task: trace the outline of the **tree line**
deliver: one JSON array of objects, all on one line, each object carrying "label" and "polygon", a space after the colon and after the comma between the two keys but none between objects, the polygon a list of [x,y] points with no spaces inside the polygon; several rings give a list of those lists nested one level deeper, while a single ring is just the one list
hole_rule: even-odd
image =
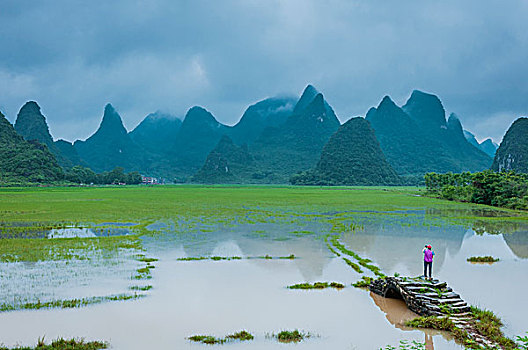
[{"label": "tree line", "polygon": [[75,183],[82,184],[140,184],[142,181],[142,176],[137,172],[133,172],[125,173],[123,167],[117,167],[108,172],[96,173],[91,169],[83,166],[75,166],[65,173],[65,180]]},{"label": "tree line", "polygon": [[472,173],[468,172],[458,173],[447,173],[443,174],[433,173],[427,173],[424,177],[427,192],[444,199],[482,204],[513,209],[519,209],[528,210],[528,174],[521,173],[517,173],[513,171],[496,172],[489,170]]}]

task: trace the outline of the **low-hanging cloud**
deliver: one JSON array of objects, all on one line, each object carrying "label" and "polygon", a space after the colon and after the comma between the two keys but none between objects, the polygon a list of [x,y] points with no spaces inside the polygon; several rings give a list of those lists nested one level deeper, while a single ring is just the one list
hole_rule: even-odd
[{"label": "low-hanging cloud", "polygon": [[528,67],[528,32],[525,27],[528,5],[525,1],[454,1],[323,1],[307,0],[273,1],[239,0],[217,1],[77,1],[65,0],[32,2],[7,0],[0,4],[0,108],[12,121],[23,102],[36,99],[47,118],[54,137],[71,140],[85,138],[95,131],[100,120],[104,104],[110,101],[119,111],[130,130],[148,113],[160,109],[182,117],[191,105],[203,105],[224,123],[236,123],[248,105],[268,96],[297,93],[308,83],[312,83],[322,91],[342,121],[357,115],[363,115],[387,93],[402,105],[414,88],[437,94],[448,112],[456,112],[467,129],[473,131],[479,139],[491,137],[498,142],[513,120],[528,113]]}]

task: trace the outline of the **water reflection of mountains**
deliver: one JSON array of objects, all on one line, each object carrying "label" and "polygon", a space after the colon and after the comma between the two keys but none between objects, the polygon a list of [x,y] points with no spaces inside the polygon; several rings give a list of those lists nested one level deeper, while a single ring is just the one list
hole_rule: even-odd
[{"label": "water reflection of mountains", "polygon": [[[264,223],[230,227],[218,226],[210,232],[204,232],[197,230],[169,236],[172,242],[164,242],[158,237],[145,244],[154,244],[157,251],[169,251],[176,246],[181,247],[185,256],[191,257],[206,256],[286,256],[293,254],[301,258],[293,262],[307,281],[312,281],[321,277],[332,256],[321,239],[316,239],[307,232],[324,232],[324,226],[312,222],[295,225],[283,225]],[[465,239],[473,235],[473,231],[458,225],[452,225],[440,227],[429,226],[374,223],[365,225],[363,230],[343,234],[342,242],[361,255],[370,258],[386,272],[396,271],[417,274],[421,273],[421,251],[425,244],[432,244],[436,253],[435,266],[438,270],[443,265],[447,255],[454,256],[458,254]],[[503,235],[504,241],[517,257],[528,258],[528,230]],[[275,268],[263,261],[253,260],[253,262],[267,268]],[[305,234],[294,233],[304,231]]]},{"label": "water reflection of mountains", "polygon": [[514,233],[508,234],[503,234],[503,238],[506,243],[511,250],[517,257],[526,259],[528,256],[528,230],[526,231],[518,231]]},{"label": "water reflection of mountains", "polygon": [[458,254],[468,230],[461,226],[434,227],[373,224],[365,226],[363,231],[344,234],[343,241],[347,246],[352,247],[359,253],[367,256],[375,262],[385,271],[393,271],[396,266],[403,266],[410,272],[420,271],[421,252],[425,244],[431,244],[436,254],[434,263],[437,268],[442,266],[448,252],[451,256]]}]

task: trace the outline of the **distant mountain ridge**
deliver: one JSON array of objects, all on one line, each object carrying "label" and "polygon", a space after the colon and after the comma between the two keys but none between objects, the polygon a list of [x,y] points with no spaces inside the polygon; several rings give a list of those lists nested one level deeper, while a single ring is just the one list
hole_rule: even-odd
[{"label": "distant mountain ridge", "polygon": [[[47,146],[65,170],[75,165],[85,165],[97,172],[109,171],[119,166],[128,171],[138,171],[145,175],[159,177],[181,182],[222,183],[288,183],[291,178],[303,174],[328,184],[381,184],[418,183],[426,172],[444,172],[477,171],[489,168],[494,145],[490,139],[479,144],[471,134],[464,130],[459,118],[452,112],[447,119],[443,104],[436,95],[414,90],[402,108],[398,106],[386,95],[377,107],[371,108],[364,119],[353,118],[341,125],[333,109],[320,92],[312,85],[307,85],[298,99],[290,97],[271,97],[255,103],[248,107],[236,125],[230,126],[221,123],[206,108],[195,106],[189,109],[182,120],[162,112],[149,113],[131,132],[127,131],[119,114],[111,104],[106,104],[99,128],[88,139],[71,143],[63,140],[53,141],[45,118],[36,102],[31,101],[22,107],[15,123],[16,130],[28,139],[33,139]],[[365,169],[372,175],[366,176]]]},{"label": "distant mountain ridge", "polygon": [[125,128],[120,116],[111,104],[106,104],[104,111],[103,118],[97,131],[84,141],[76,140],[74,146],[81,158],[96,172],[109,171],[118,166],[124,168],[128,171],[141,170],[146,163],[147,159],[145,151],[138,146],[132,139]]},{"label": "distant mountain ridge", "polygon": [[524,173],[528,173],[528,117],[522,117],[515,120],[507,131],[496,153],[491,170],[500,171],[508,171],[512,170]]},{"label": "distant mountain ridge", "polygon": [[[340,123],[332,109],[325,100],[322,94],[318,92],[313,96],[316,91],[310,84],[303,93],[293,111],[283,124],[273,127],[266,128],[253,144],[249,145],[249,150],[255,159],[257,171],[253,174],[251,179],[245,180],[254,183],[288,183],[290,176],[296,173],[312,168],[317,162],[324,146],[330,137],[338,128]],[[310,101],[307,96],[313,97]]]},{"label": "distant mountain ridge", "polygon": [[464,135],[469,143],[481,150],[487,154],[491,157],[494,158],[498,145],[491,140],[490,138],[486,139],[480,143],[477,140],[474,135],[470,132],[466,130],[464,130]]},{"label": "distant mountain ridge", "polygon": [[50,134],[48,125],[39,105],[34,101],[29,101],[23,105],[17,116],[14,127],[17,133],[24,137],[27,141],[35,140],[42,144],[47,146],[50,152],[56,157],[59,164],[64,168],[70,168],[76,165],[82,164],[78,155],[74,149],[66,145],[66,141],[60,140],[55,142]]},{"label": "distant mountain ridge", "polygon": [[177,134],[171,150],[169,151],[170,159],[170,163],[176,176],[182,183],[199,170],[204,163],[209,153],[216,145],[223,135],[228,134],[229,127],[217,121],[215,117],[207,110],[198,106],[189,109]]},{"label": "distant mountain ridge", "polygon": [[444,172],[477,171],[489,168],[493,159],[469,143],[464,136],[462,126],[456,115],[452,114],[446,122],[445,111],[437,96],[414,90],[404,107],[398,107],[387,95],[377,108],[371,108],[367,114],[366,118],[371,124],[380,143],[382,150],[390,163],[399,175],[420,177],[427,172]]},{"label": "distant mountain ridge", "polygon": [[319,161],[314,169],[300,174],[293,175],[291,183],[301,185],[397,185],[403,183],[399,177],[386,160],[369,122],[363,118],[358,117],[350,119],[335,132],[324,147]]},{"label": "distant mountain ridge", "polygon": [[221,183],[242,183],[249,174],[247,172],[254,172],[254,159],[249,153],[246,145],[242,146],[237,146],[229,136],[224,135],[213,150],[209,154],[204,164],[199,171],[191,178],[191,182],[216,184]]},{"label": "distant mountain ridge", "polygon": [[296,99],[289,97],[280,97],[275,98],[267,98],[248,107],[239,121],[232,129],[230,133],[231,138],[238,144],[252,144],[262,133],[262,131],[268,127],[277,127],[285,122],[292,113],[296,103]]},{"label": "distant mountain ridge", "polygon": [[182,123],[181,119],[175,117],[169,114],[158,111],[150,114],[145,117],[129,134],[132,140],[141,147],[150,152],[162,154],[166,154],[169,148],[171,148],[175,142],[176,136],[181,127]]},{"label": "distant mountain ridge", "polygon": [[20,135],[16,132],[14,128],[0,111],[0,183],[15,181],[24,182],[33,182],[48,183],[62,179],[63,172],[56,159],[50,152],[48,148],[34,139],[31,141],[27,141]]},{"label": "distant mountain ridge", "polygon": [[[221,178],[212,174],[212,169],[220,169],[224,163],[231,159],[230,164],[235,159],[247,159],[243,162],[237,161],[235,167],[228,167],[229,181],[241,183],[288,183],[289,179],[293,174],[313,167],[317,162],[324,145],[340,124],[333,110],[323,97],[312,85],[308,85],[296,103],[291,98],[267,99],[249,107],[235,127],[224,129],[224,133],[231,138],[221,140],[214,150],[210,152],[205,165],[192,179],[192,181],[212,183],[214,179],[219,182]],[[254,128],[248,127],[250,118],[257,121]],[[234,145],[233,139],[238,140],[241,146]],[[210,166],[215,159],[214,167]],[[240,156],[245,153],[245,157]]]}]

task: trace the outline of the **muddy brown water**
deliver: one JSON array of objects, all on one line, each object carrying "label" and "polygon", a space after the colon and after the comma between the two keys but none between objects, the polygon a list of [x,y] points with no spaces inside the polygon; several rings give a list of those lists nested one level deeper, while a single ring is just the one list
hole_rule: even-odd
[{"label": "muddy brown water", "polygon": [[[312,236],[292,235],[292,231],[300,229],[293,225],[243,225],[232,228],[219,227],[216,232],[198,232],[145,239],[146,255],[159,258],[151,280],[131,282],[130,275],[139,264],[116,255],[110,265],[83,262],[68,264],[55,263],[17,264],[0,264],[3,303],[17,293],[31,299],[30,290],[39,291],[48,298],[66,298],[70,295],[77,297],[125,292],[128,285],[152,285],[153,289],[142,300],[106,303],[77,309],[63,310],[59,309],[20,311],[0,313],[0,342],[9,346],[34,344],[38,338],[77,337],[109,341],[114,349],[199,349],[208,346],[189,342],[186,338],[196,334],[209,334],[220,337],[244,329],[255,335],[255,341],[221,345],[228,348],[247,349],[271,349],[289,346],[305,349],[378,349],[387,345],[396,345],[402,339],[426,342],[428,349],[462,349],[446,333],[404,327],[404,322],[415,317],[401,300],[385,299],[349,285],[361,276],[328,251],[323,241]],[[431,243],[436,254],[433,270],[434,277],[444,280],[468,302],[494,311],[504,320],[506,333],[511,337],[528,331],[528,325],[519,309],[525,298],[524,292],[528,286],[528,260],[523,254],[528,239],[522,236],[480,235],[459,226],[426,227],[378,223],[364,225],[364,230],[345,234],[341,241],[362,256],[372,259],[386,273],[416,276],[422,274],[421,251],[424,244]],[[315,336],[297,345],[280,344],[265,335],[287,329],[300,329],[311,333]],[[177,261],[183,256],[232,256],[253,257],[267,255],[278,257],[293,254],[300,258],[293,260],[246,259],[229,261]],[[290,290],[285,287],[298,282],[337,281],[348,286],[342,290]],[[491,255],[501,260],[491,266],[466,263],[467,256]],[[305,225],[304,229],[315,231],[322,228]],[[42,280],[29,277],[39,273],[44,274]],[[50,281],[61,281],[60,287],[52,287]]]}]

